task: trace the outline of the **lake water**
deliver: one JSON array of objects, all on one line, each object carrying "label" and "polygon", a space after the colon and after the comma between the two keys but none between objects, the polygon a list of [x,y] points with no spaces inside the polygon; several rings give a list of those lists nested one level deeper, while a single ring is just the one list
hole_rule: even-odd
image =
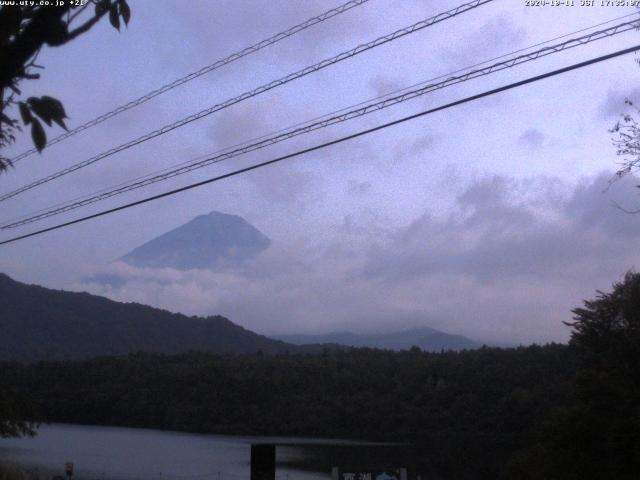
[{"label": "lake water", "polygon": [[331,465],[343,461],[368,462],[366,456],[374,452],[378,458],[382,450],[389,450],[390,446],[344,441],[291,438],[239,437],[192,434],[141,429],[53,424],[41,426],[36,438],[0,439],[0,461],[14,463],[28,470],[36,471],[44,476],[62,475],[64,462],[74,461],[74,478],[81,480],[121,479],[160,480],[246,480],[250,478],[250,444],[255,443],[276,443],[276,480],[329,480]]}]

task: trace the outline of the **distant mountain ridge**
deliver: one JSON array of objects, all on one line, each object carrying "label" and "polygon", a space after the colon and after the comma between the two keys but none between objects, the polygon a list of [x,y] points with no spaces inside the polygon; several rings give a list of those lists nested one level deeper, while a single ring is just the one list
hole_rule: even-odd
[{"label": "distant mountain ridge", "polygon": [[111,355],[121,355],[139,351],[163,353],[180,353],[190,351],[205,351],[217,353],[294,352],[305,349],[263,336],[246,329],[221,316],[201,317],[190,317],[139,304],[115,302],[106,298],[89,294],[54,290],[18,282],[0,272],[0,361],[11,360],[30,362],[42,360],[77,359]]},{"label": "distant mountain ridge", "polygon": [[426,351],[457,350],[480,348],[481,344],[462,335],[449,334],[429,327],[421,327],[397,332],[374,334],[358,334],[350,332],[334,332],[317,335],[278,335],[271,338],[298,345],[309,344],[332,344],[345,346],[379,348],[394,350],[405,350],[417,346]]},{"label": "distant mountain ridge", "polygon": [[172,268],[180,270],[202,269],[219,270],[238,268],[271,245],[270,239],[240,216],[213,211],[207,215],[201,215],[183,225],[161,235],[141,245],[122,257],[121,260],[132,266],[154,268]]}]

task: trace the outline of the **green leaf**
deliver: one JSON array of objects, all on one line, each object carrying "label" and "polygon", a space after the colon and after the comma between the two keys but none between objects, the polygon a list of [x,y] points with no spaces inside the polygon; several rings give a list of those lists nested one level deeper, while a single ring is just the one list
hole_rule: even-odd
[{"label": "green leaf", "polygon": [[34,144],[39,153],[43,150],[46,144],[46,135],[44,130],[41,124],[38,119],[34,118],[32,120],[32,128],[31,133]]},{"label": "green leaf", "polygon": [[130,8],[127,3],[126,0],[119,0],[119,10],[122,17],[126,25],[128,26],[131,14]]},{"label": "green leaf", "polygon": [[27,102],[33,112],[37,115],[49,126],[51,126],[52,116],[45,102],[42,102],[42,100],[35,97],[31,97],[27,99]]},{"label": "green leaf", "polygon": [[32,118],[32,116],[28,106],[23,102],[19,102],[19,108],[22,119],[24,124],[27,125],[31,122]]},{"label": "green leaf", "polygon": [[32,108],[32,110],[50,126],[52,121],[66,130],[68,129],[62,119],[67,118],[66,113],[62,104],[60,101],[52,97],[44,96],[39,99],[31,96],[28,101]]},{"label": "green leaf", "polygon": [[118,30],[120,29],[120,23],[118,13],[118,9],[116,4],[114,4],[110,6],[109,11],[109,19],[112,26]]}]

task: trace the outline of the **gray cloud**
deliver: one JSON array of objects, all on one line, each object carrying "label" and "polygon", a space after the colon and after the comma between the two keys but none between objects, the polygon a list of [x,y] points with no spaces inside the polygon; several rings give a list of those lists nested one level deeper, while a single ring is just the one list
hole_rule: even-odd
[{"label": "gray cloud", "polygon": [[380,97],[399,90],[406,86],[406,82],[396,79],[384,76],[376,76],[369,81],[370,88],[374,91],[374,97]]},{"label": "gray cloud", "polygon": [[640,206],[640,193],[636,187],[640,180],[636,177],[624,177],[615,181],[613,174],[603,173],[591,182],[584,181],[579,184],[566,204],[565,209],[566,214],[575,220],[577,225],[585,231],[599,230],[612,239],[632,239],[640,236],[640,215],[630,214],[623,210],[637,210]]},{"label": "gray cloud", "polygon": [[543,146],[547,138],[545,134],[534,128],[529,128],[518,137],[518,142],[532,149],[537,149]]},{"label": "gray cloud", "polygon": [[366,194],[370,192],[372,188],[372,183],[367,181],[363,182],[358,182],[351,180],[349,183],[348,192],[351,194],[360,196]]},{"label": "gray cloud", "polygon": [[376,276],[391,281],[436,273],[449,273],[469,275],[479,280],[493,279],[508,276],[542,278],[556,274],[564,275],[584,261],[607,266],[612,256],[630,258],[629,252],[613,253],[623,243],[640,240],[640,217],[626,214],[613,206],[613,198],[629,203],[640,200],[634,188],[634,178],[624,179],[605,192],[611,174],[603,173],[576,188],[570,196],[557,203],[535,202],[540,190],[535,184],[498,176],[479,180],[471,185],[458,198],[458,209],[444,220],[436,220],[426,213],[398,233],[391,245],[374,251],[363,275],[367,277]]},{"label": "gray cloud", "polygon": [[[328,3],[317,0],[311,0],[304,2],[290,2],[280,8],[274,8],[273,2],[266,0],[259,0],[249,3],[240,3],[230,0],[223,0],[215,2],[200,0],[191,2],[188,8],[178,8],[170,3],[162,7],[166,16],[163,27],[173,32],[180,32],[183,42],[165,50],[165,55],[170,66],[181,65],[192,62],[190,57],[205,58],[212,61],[248,46],[289,28],[329,9]],[[312,27],[298,36],[296,41],[286,40],[280,43],[277,48],[277,54],[269,47],[257,57],[271,61],[276,54],[279,61],[298,62],[300,58],[315,58],[328,47],[343,40],[355,32],[366,31],[362,22],[357,22],[349,12],[323,23],[321,27],[317,26]],[[242,76],[251,76],[251,69],[242,68]],[[189,49],[190,55],[184,55],[185,49]],[[166,31],[157,33],[166,35]]]},{"label": "gray cloud", "polygon": [[629,110],[629,106],[625,103],[627,99],[637,104],[640,99],[640,89],[638,86],[627,91],[612,89],[608,90],[606,98],[601,104],[599,108],[599,114],[602,119],[610,119],[614,117],[618,117]]},{"label": "gray cloud", "polygon": [[[93,290],[123,300],[134,300],[195,314],[220,313],[259,331],[321,330],[342,328],[391,329],[419,322],[473,336],[528,340],[565,339],[567,312],[598,288],[605,289],[636,261],[637,232],[634,219],[613,207],[612,200],[629,209],[637,206],[636,189],[623,181],[603,194],[607,183],[591,176],[614,161],[606,121],[587,121],[599,106],[590,100],[604,96],[602,87],[637,74],[637,66],[630,60],[601,65],[596,76],[590,70],[463,106],[285,163],[174,197],[4,247],[0,252],[0,267],[15,277],[57,288],[67,288],[74,277],[105,273],[106,285],[90,285]],[[599,8],[557,22],[555,9],[524,9],[519,1],[491,4],[397,41],[220,112],[4,204],[5,217],[16,216],[118,182],[356,103],[378,92],[421,81],[520,47],[525,33],[532,44],[602,20]],[[46,66],[42,80],[25,86],[25,96],[49,94],[61,98],[77,125],[191,71],[342,2],[240,2],[195,0],[182,9],[169,2],[142,2],[129,28],[119,34],[105,22],[62,49],[44,49],[40,58]],[[459,4],[416,0],[409,2],[372,2],[174,90],[135,110],[18,165],[3,181],[11,189],[353,46]],[[83,263],[111,261],[145,240],[214,208],[242,214],[277,242],[277,248],[256,260],[248,271],[227,273],[126,270],[117,264],[83,271]],[[269,158],[415,112],[415,102],[376,113],[211,169],[216,171]],[[536,66],[513,69],[430,95],[423,103],[434,106],[558,65],[551,57]],[[537,161],[510,139],[532,127],[531,117],[554,126],[541,131],[573,133],[555,145],[550,138]],[[173,187],[215,174],[204,170],[171,182]],[[170,188],[166,183],[126,196],[129,201]],[[583,50],[574,48],[561,58],[568,63],[583,59]],[[32,144],[27,134],[14,153]],[[615,97],[608,114],[619,113]],[[577,176],[591,175],[576,187]],[[59,218],[74,219],[77,212]]]},{"label": "gray cloud", "polygon": [[485,60],[487,56],[497,54],[502,54],[515,49],[522,44],[526,37],[526,29],[522,26],[516,25],[512,19],[504,15],[498,15],[493,17],[471,33],[461,42],[456,43],[465,45],[462,47],[445,49],[443,55],[447,62],[458,67],[464,67],[478,62],[478,60]]},{"label": "gray cloud", "polygon": [[101,274],[126,278],[126,285],[93,283],[85,287],[117,299],[138,301],[192,314],[221,313],[248,327],[262,332],[321,331],[348,327],[361,330],[386,330],[424,324],[485,339],[540,341],[566,338],[567,331],[560,321],[569,319],[570,311],[597,288],[605,288],[635,264],[635,246],[640,239],[640,216],[629,216],[610,206],[610,199],[637,200],[633,177],[619,182],[603,194],[610,174],[605,173],[584,181],[558,201],[558,185],[544,177],[521,180],[503,176],[483,177],[471,183],[457,199],[457,206],[446,216],[438,217],[426,212],[401,229],[385,229],[385,219],[372,212],[362,215],[347,215],[327,242],[313,245],[307,242],[276,245],[261,254],[248,270],[221,274],[212,272],[137,269],[116,263]]}]

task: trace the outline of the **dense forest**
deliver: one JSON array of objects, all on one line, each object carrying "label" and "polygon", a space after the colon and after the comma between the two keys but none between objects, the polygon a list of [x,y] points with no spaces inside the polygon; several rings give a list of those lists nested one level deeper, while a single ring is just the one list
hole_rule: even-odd
[{"label": "dense forest", "polygon": [[623,282],[574,311],[571,344],[522,347],[514,349],[484,348],[472,351],[429,353],[416,348],[399,352],[367,349],[327,350],[318,354],[232,354],[192,353],[173,355],[142,353],[77,361],[42,362],[34,364],[0,363],[0,378],[6,391],[28,393],[30,411],[25,415],[45,421],[130,426],[212,433],[333,437],[406,442],[424,452],[425,465],[412,467],[435,469],[443,478],[582,479],[637,479],[640,468],[640,274],[628,274]]},{"label": "dense forest", "polygon": [[163,429],[234,434],[293,435],[447,444],[477,442],[474,462],[481,461],[489,446],[492,453],[486,459],[504,464],[514,448],[523,447],[551,408],[569,404],[570,381],[575,371],[574,357],[567,346],[551,345],[507,350],[485,348],[475,351],[439,353],[426,353],[418,350],[399,352],[364,349],[348,351],[331,351],[318,355],[221,355],[194,353],[171,356],[141,353],[124,357],[108,357],[79,362],[41,363],[27,366],[3,364],[0,375],[21,390],[29,392],[44,421],[147,427]]}]

